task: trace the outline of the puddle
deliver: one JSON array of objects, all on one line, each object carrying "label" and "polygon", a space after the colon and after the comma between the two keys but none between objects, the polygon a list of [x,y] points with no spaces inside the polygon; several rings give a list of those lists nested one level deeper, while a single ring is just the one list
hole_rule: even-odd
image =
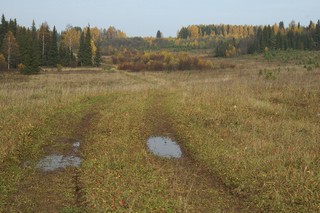
[{"label": "puddle", "polygon": [[[57,170],[62,169],[64,169],[69,166],[74,167],[79,167],[82,161],[80,157],[74,156],[72,154],[67,156],[62,155],[52,154],[53,155],[49,155],[39,161],[37,165],[37,168],[43,171],[48,172]],[[73,143],[71,148],[74,155],[77,152],[80,147],[80,141],[79,143],[78,141]]]},{"label": "puddle", "polygon": [[179,158],[182,156],[182,152],[179,145],[168,137],[150,137],[147,142],[148,147],[151,152],[156,155],[161,157],[174,158]]},{"label": "puddle", "polygon": [[69,166],[74,167],[79,167],[82,161],[80,157],[71,156],[55,155],[50,155],[48,156],[47,156],[38,162],[37,167],[43,171],[54,171],[60,169],[64,169]]}]

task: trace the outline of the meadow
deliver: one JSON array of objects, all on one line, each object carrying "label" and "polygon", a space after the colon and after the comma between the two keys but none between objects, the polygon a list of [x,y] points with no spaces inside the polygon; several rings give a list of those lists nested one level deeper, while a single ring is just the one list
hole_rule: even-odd
[{"label": "meadow", "polygon": [[[193,71],[133,72],[122,71],[106,66],[100,69],[84,68],[80,69],[46,70],[37,75],[24,76],[18,73],[0,73],[0,211],[67,212],[255,212],[320,212],[320,74],[318,53],[308,52],[305,60],[289,57],[284,53],[273,53],[269,55],[243,56],[235,58],[205,58],[213,64],[209,70]],[[39,160],[49,152],[62,152],[68,144],[64,142],[73,139],[81,140],[80,154],[83,160],[81,167],[50,173],[41,172],[35,166]],[[181,159],[168,159],[155,156],[147,149],[146,142],[150,136],[169,136],[182,146],[183,155]]]}]

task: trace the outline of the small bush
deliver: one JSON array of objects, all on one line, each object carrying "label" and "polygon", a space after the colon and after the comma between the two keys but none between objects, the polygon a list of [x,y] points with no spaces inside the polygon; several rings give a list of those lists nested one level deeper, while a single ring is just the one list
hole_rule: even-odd
[{"label": "small bush", "polygon": [[61,72],[63,68],[64,67],[60,64],[57,64],[56,67],[57,67],[57,71]]},{"label": "small bush", "polygon": [[21,63],[19,64],[18,65],[18,69],[21,73],[25,68],[25,65]]},{"label": "small bush", "polygon": [[3,54],[0,54],[0,70],[8,69],[7,68],[7,63]]}]

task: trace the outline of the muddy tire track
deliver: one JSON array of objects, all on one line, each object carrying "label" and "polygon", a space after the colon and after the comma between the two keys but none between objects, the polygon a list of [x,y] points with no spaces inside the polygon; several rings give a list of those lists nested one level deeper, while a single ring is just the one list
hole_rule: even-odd
[{"label": "muddy tire track", "polygon": [[[85,141],[85,138],[93,126],[92,124],[93,120],[97,115],[99,113],[95,112],[90,112],[84,116],[79,124],[76,128],[74,133],[76,137],[80,139],[81,141]],[[74,176],[73,177],[75,193],[75,202],[77,207],[79,208],[86,209],[86,206],[84,192],[81,182],[80,178],[81,174],[80,168],[75,168]]]},{"label": "muddy tire track", "polygon": [[[70,212],[79,211],[86,211],[86,206],[84,192],[81,182],[81,168],[72,167],[60,168],[53,171],[43,171],[36,167],[37,165],[33,165],[29,172],[25,176],[18,185],[18,189],[9,199],[6,208],[9,212],[55,212],[66,211]],[[71,156],[81,158],[82,147],[82,143],[86,143],[86,137],[93,125],[93,121],[97,116],[97,112],[90,112],[84,115],[81,120],[74,127],[67,131],[67,137],[57,137],[53,142],[42,147],[46,156],[47,155]],[[80,145],[76,149],[72,145],[76,143]]]},{"label": "muddy tire track", "polygon": [[176,196],[180,197],[185,200],[185,205],[181,211],[211,212],[214,207],[212,206],[220,206],[220,210],[223,212],[243,212],[252,211],[247,209],[246,201],[242,198],[234,194],[230,188],[226,186],[220,177],[214,174],[201,164],[196,161],[184,146],[182,141],[179,141],[178,135],[175,132],[172,119],[173,117],[165,105],[166,95],[162,94],[157,94],[150,98],[145,115],[145,127],[142,131],[147,133],[146,138],[153,136],[160,136],[169,137],[177,142],[180,146],[183,154],[181,158],[177,160],[173,159],[169,170],[174,166],[174,174],[168,174],[171,178],[172,187]]}]

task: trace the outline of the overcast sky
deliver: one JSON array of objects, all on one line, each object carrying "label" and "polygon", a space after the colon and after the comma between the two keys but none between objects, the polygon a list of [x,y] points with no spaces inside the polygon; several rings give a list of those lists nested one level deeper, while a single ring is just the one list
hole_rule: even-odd
[{"label": "overcast sky", "polygon": [[78,26],[83,27],[88,25],[95,26],[99,28],[107,28],[111,25],[123,31],[129,36],[155,36],[158,29],[166,36],[176,36],[177,31],[183,26],[195,24],[236,24],[259,25],[273,24],[283,20],[287,26],[292,20],[299,22],[303,25],[307,25],[311,19],[315,22],[320,18],[320,0],[314,0],[218,0],[220,1],[212,0],[0,0],[0,13],[5,15],[6,19],[17,18],[18,24],[29,27],[34,19],[38,27],[43,22],[47,22],[51,28],[55,25],[59,31],[64,30],[67,25]]}]

